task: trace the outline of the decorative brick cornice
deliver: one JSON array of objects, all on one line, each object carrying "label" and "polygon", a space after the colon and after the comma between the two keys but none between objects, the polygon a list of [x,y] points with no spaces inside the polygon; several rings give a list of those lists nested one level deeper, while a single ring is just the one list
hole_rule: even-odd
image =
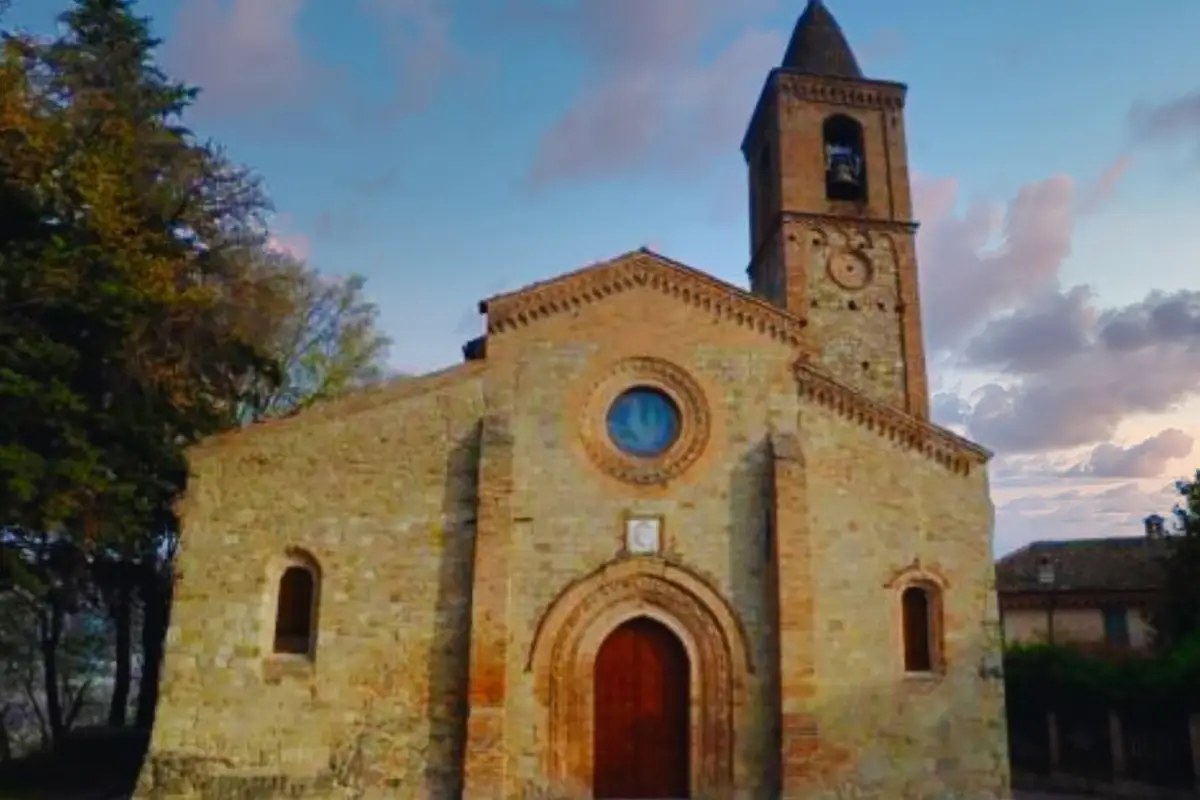
[{"label": "decorative brick cornice", "polygon": [[779,82],[781,93],[786,97],[805,102],[815,102],[833,105],[898,111],[904,108],[907,88],[904,84],[884,81],[845,79],[826,76],[815,76],[784,71],[780,76]]},{"label": "decorative brick cornice", "polygon": [[974,466],[986,464],[992,455],[990,451],[941,427],[919,419],[897,408],[872,400],[861,393],[834,380],[807,362],[797,362],[795,373],[801,396],[913,450],[917,450],[956,474],[968,475]]},{"label": "decorative brick cornice", "polygon": [[723,320],[755,330],[771,339],[799,348],[809,346],[804,336],[806,321],[745,291],[645,248],[506,294],[493,297],[480,303],[480,312],[487,313],[487,332],[494,335],[521,328],[542,319],[566,312],[628,290],[646,287],[710,313]]},{"label": "decorative brick cornice", "polygon": [[889,81],[839,78],[830,76],[815,76],[779,67],[772,70],[765,80],[741,144],[743,155],[749,160],[750,148],[757,145],[761,129],[773,111],[772,107],[782,97],[811,102],[872,109],[902,110],[908,90],[905,84]]}]

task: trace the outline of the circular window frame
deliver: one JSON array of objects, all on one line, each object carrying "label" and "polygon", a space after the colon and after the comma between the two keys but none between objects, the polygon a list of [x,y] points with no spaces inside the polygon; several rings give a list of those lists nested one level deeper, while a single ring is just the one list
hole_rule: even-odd
[{"label": "circular window frame", "polygon": [[[616,394],[605,413],[605,423],[606,433],[612,446],[628,456],[644,461],[661,457],[668,452],[680,438],[683,428],[683,413],[673,395],[657,386],[639,383],[628,387]],[[614,434],[612,416],[619,403],[625,398],[639,395],[655,397],[664,401],[672,417],[670,436],[665,446],[652,450],[637,451],[621,445],[620,437]]]},{"label": "circular window frame", "polygon": [[[701,387],[686,371],[671,362],[649,357],[636,357],[619,362],[591,387],[583,416],[584,422],[581,429],[583,447],[594,464],[607,474],[627,483],[644,486],[661,484],[683,473],[697,460],[707,444],[711,428],[710,412]],[[672,444],[661,454],[654,456],[637,455],[625,452],[610,438],[608,416],[613,403],[624,393],[637,389],[660,391],[674,404],[679,414],[679,430]]]}]

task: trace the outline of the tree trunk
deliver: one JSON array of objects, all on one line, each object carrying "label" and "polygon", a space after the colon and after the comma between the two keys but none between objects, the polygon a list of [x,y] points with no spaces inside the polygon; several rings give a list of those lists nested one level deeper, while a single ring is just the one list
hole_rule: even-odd
[{"label": "tree trunk", "polygon": [[52,746],[56,749],[61,745],[65,731],[60,691],[59,672],[57,658],[59,647],[63,632],[65,612],[61,600],[52,592],[48,603],[49,607],[43,619],[43,627],[41,639],[41,652],[43,664],[43,690],[45,694],[46,716],[51,738]]},{"label": "tree trunk", "polygon": [[11,707],[10,703],[5,703],[0,709],[0,765],[6,764],[12,760],[12,752],[11,737],[7,722],[7,717]]},{"label": "tree trunk", "polygon": [[141,636],[143,659],[137,702],[136,726],[149,731],[153,725],[158,695],[164,646],[168,623],[171,597],[170,575],[153,574],[143,581],[142,592],[144,612]]},{"label": "tree trunk", "polygon": [[113,621],[115,632],[115,673],[108,718],[108,725],[115,727],[122,727],[126,725],[131,678],[132,639],[131,620],[132,607],[129,587],[123,583],[116,588],[110,604],[110,615]]}]

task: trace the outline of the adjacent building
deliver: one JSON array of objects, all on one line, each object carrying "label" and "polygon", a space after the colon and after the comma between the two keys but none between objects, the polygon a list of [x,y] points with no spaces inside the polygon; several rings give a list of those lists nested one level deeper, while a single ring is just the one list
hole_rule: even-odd
[{"label": "adjacent building", "polygon": [[1046,643],[1079,646],[1116,655],[1149,651],[1154,639],[1149,617],[1163,590],[1164,560],[1169,554],[1170,540],[1164,533],[1164,519],[1154,514],[1145,520],[1145,536],[1034,542],[998,560],[995,574],[1006,643]]}]

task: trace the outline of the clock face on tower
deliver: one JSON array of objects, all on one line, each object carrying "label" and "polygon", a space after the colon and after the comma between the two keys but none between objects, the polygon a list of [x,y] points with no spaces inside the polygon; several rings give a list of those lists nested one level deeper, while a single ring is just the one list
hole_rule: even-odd
[{"label": "clock face on tower", "polygon": [[834,253],[828,262],[828,272],[833,281],[843,288],[850,290],[856,290],[864,288],[871,282],[873,270],[869,257],[860,251],[848,250]]}]

